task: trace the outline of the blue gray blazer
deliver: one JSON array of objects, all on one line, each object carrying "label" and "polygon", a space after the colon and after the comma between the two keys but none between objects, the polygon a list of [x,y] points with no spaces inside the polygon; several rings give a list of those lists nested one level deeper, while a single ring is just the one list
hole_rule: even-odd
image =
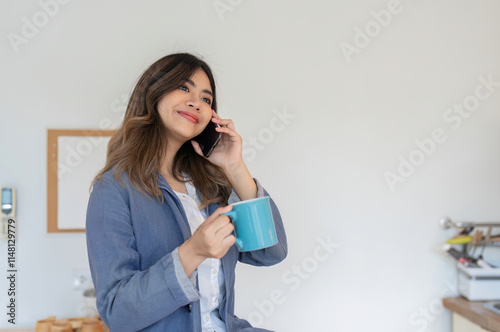
[{"label": "blue gray blazer", "polygon": [[[191,235],[186,215],[181,202],[163,177],[159,174],[159,185],[165,199],[163,204],[153,201],[134,188],[125,172],[122,176],[123,186],[116,180],[111,170],[103,175],[102,179],[94,184],[88,204],[86,226],[86,233],[89,262],[97,298],[97,308],[102,319],[112,332],[143,331],[188,331],[201,332],[199,293],[197,289],[197,276],[194,272],[190,281],[184,273],[178,255],[178,247],[186,241]],[[229,332],[238,331],[266,331],[261,329],[254,328],[245,320],[238,318],[234,315],[234,297],[235,269],[237,261],[258,266],[270,266],[283,260],[287,254],[287,244],[285,232],[280,214],[271,198],[271,205],[279,243],[274,246],[253,252],[240,252],[236,246],[232,246],[222,260],[226,289],[226,295],[220,306],[220,315],[225,322]],[[218,204],[212,204],[206,208],[209,216],[218,208]],[[269,196],[257,181],[258,196]],[[234,192],[229,200],[230,204],[240,200]]]}]

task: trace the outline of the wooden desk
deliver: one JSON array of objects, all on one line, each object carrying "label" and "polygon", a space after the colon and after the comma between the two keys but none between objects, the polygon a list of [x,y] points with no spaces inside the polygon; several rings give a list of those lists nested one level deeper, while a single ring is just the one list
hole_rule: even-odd
[{"label": "wooden desk", "polygon": [[463,317],[482,328],[485,331],[500,332],[500,315],[483,307],[484,302],[476,301],[469,301],[462,297],[458,297],[454,298],[447,298],[443,299],[443,303],[444,307],[457,314]]}]

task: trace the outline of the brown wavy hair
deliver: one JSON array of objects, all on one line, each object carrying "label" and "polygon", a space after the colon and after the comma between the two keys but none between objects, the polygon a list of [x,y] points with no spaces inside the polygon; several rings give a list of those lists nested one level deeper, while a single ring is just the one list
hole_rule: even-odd
[{"label": "brown wavy hair", "polygon": [[[140,77],[131,95],[123,122],[111,138],[108,145],[106,163],[94,180],[100,180],[104,173],[113,168],[114,177],[123,185],[121,178],[123,172],[127,173],[132,184],[136,189],[151,198],[163,202],[164,197],[158,185],[161,163],[166,153],[167,141],[165,128],[157,109],[157,105],[162,96],[182,86],[198,69],[202,69],[208,76],[213,94],[212,109],[217,112],[217,105],[215,80],[207,63],[192,54],[184,53],[177,53],[163,57],[151,65]],[[188,175],[203,198],[201,205],[202,208],[212,203],[226,205],[232,189],[231,184],[222,169],[196,153],[188,140],[179,150],[175,156],[172,168],[172,173],[177,180],[184,181],[183,173]]]}]

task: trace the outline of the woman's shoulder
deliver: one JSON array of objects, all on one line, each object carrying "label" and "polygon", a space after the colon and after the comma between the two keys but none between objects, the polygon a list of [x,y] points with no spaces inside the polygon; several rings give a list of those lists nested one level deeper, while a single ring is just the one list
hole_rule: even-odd
[{"label": "woman's shoulder", "polygon": [[127,208],[130,204],[131,198],[130,188],[126,185],[115,178],[112,168],[99,175],[94,181],[91,188],[89,198],[87,212],[88,210],[88,214],[93,215],[102,213],[98,211],[114,211]]},{"label": "woman's shoulder", "polygon": [[114,166],[100,175],[98,178],[96,178],[93,184],[93,190],[99,189],[100,190],[113,190],[113,188],[120,190],[125,190],[130,186],[130,182],[129,177],[127,173],[123,171],[121,172]]},{"label": "woman's shoulder", "polygon": [[120,195],[124,197],[129,197],[134,196],[134,197],[147,195],[149,199],[149,197],[130,177],[126,170],[121,170],[114,166],[100,175],[99,177],[95,179],[92,185],[91,192],[98,192],[102,194]]}]

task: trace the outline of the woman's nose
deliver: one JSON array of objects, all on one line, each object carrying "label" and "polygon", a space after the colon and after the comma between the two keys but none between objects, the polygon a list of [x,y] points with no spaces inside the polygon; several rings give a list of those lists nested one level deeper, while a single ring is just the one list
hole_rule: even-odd
[{"label": "woman's nose", "polygon": [[187,105],[196,109],[197,110],[199,110],[200,101],[194,96],[190,96],[190,97],[187,101]]}]

